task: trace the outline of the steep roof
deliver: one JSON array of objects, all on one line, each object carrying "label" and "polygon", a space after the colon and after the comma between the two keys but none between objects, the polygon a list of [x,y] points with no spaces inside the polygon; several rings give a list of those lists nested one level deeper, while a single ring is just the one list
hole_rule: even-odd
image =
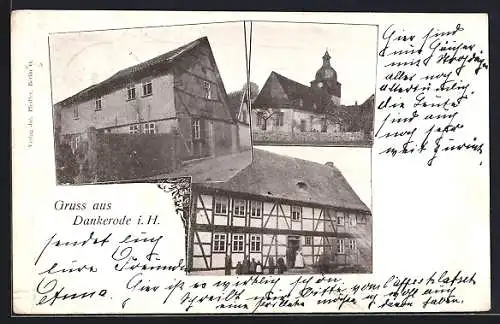
[{"label": "steep roof", "polygon": [[93,85],[68,98],[63,100],[56,104],[58,106],[64,106],[73,102],[88,99],[96,95],[97,92],[119,86],[125,84],[135,77],[141,76],[142,73],[151,71],[158,72],[164,69],[191,50],[203,44],[210,46],[207,37],[202,37],[175,49],[146,61],[119,71],[107,79],[99,83]]},{"label": "steep roof", "polygon": [[288,97],[292,99],[298,99],[307,97],[311,95],[311,92],[309,87],[293,80],[273,71],[271,74],[275,74],[278,80],[283,88]]},{"label": "steep roof", "polygon": [[[294,100],[298,101],[300,99],[307,100],[311,100],[311,92],[309,87],[297,82],[290,79],[274,71],[272,71],[258,95],[255,101],[254,106],[257,108],[263,106],[276,106],[278,105],[284,108],[288,107],[292,109],[294,105],[290,105],[290,100]],[[275,79],[279,84],[288,98],[288,100],[283,100],[274,97],[271,90],[273,83]]]},{"label": "steep roof", "polygon": [[[255,100],[254,105],[255,108],[271,107],[290,108],[312,111],[322,110],[330,100],[330,96],[326,92],[319,89],[314,89],[284,76],[274,71],[272,71],[263,87]],[[288,99],[276,98],[272,93],[273,82],[277,82],[281,87],[286,95]],[[303,100],[302,106],[300,100]]]},{"label": "steep roof", "polygon": [[220,189],[234,192],[245,193],[263,196],[270,198],[277,198],[341,208],[353,209],[370,212],[369,208],[362,202],[338,169],[334,166],[329,166],[305,160],[285,156],[253,148],[253,162],[226,182],[198,184],[201,186],[214,189]]}]

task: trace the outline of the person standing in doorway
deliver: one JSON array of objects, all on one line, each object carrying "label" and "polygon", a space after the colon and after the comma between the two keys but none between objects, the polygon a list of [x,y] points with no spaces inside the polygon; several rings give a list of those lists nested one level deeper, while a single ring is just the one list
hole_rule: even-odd
[{"label": "person standing in doorway", "polygon": [[304,258],[302,254],[302,250],[299,248],[296,253],[295,262],[294,267],[297,268],[304,268],[305,266]]}]

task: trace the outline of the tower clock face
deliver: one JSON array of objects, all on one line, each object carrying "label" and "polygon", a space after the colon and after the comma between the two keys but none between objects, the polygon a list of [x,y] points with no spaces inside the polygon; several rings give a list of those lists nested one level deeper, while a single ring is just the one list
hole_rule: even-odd
[{"label": "tower clock face", "polygon": [[323,83],[321,82],[319,82],[318,85],[321,89],[323,87]]}]

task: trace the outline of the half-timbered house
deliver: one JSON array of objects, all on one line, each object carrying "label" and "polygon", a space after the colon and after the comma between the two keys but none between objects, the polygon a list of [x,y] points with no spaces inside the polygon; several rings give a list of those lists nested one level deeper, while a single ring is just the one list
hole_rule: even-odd
[{"label": "half-timbered house", "polygon": [[173,50],[131,67],[121,70],[102,82],[93,85],[62,101],[55,104],[55,130],[60,139],[69,143],[74,150],[85,138],[87,129],[92,127],[101,133],[149,134],[179,132],[183,143],[183,160],[187,160],[227,154],[251,148],[249,125],[239,122],[233,115],[228,105],[226,91],[207,37],[203,37]]},{"label": "half-timbered house", "polygon": [[330,161],[326,165],[300,159],[280,155],[254,148],[253,162],[226,182],[212,183],[193,183],[191,214],[188,234],[188,267],[191,272],[220,270],[224,269],[226,257],[230,256],[232,269],[245,258],[261,262],[266,268],[271,256],[275,261],[281,257],[286,259],[288,251],[294,253],[300,248],[307,266],[317,265],[320,255],[325,254],[331,256],[334,264],[340,267],[356,267],[366,272],[371,272],[372,248],[372,222],[370,209],[363,203],[337,168]]}]

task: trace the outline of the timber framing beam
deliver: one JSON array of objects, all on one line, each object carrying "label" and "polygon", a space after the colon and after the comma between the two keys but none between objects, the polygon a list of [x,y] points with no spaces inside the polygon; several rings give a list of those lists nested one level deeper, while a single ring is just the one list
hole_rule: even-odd
[{"label": "timber framing beam", "polygon": [[313,236],[322,236],[344,238],[356,238],[357,235],[350,233],[321,232],[308,230],[294,230],[290,229],[268,228],[241,226],[214,225],[210,224],[194,224],[192,228],[194,231],[201,232],[218,232],[241,233],[253,233],[258,234],[281,235],[290,235]]}]

